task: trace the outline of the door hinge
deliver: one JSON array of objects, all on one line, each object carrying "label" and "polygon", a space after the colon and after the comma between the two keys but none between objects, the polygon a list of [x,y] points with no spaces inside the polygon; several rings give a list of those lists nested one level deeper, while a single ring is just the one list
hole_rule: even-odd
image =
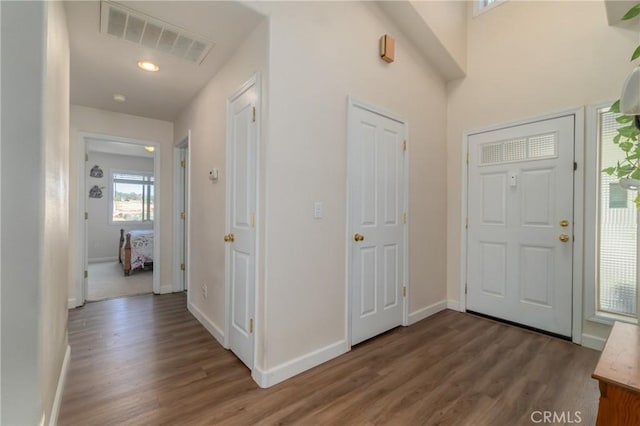
[{"label": "door hinge", "polygon": [[84,277],[85,279],[88,278],[88,270],[85,270],[84,273]]},{"label": "door hinge", "polygon": [[254,227],[255,227],[255,213],[252,213],[251,216],[251,226]]},{"label": "door hinge", "polygon": [[465,292],[464,290],[466,296],[467,292],[467,283],[465,283]]},{"label": "door hinge", "polygon": [[256,120],[256,108],[254,105],[252,108],[252,122],[255,122]]},{"label": "door hinge", "polygon": [[402,217],[403,223],[404,224],[408,223],[407,222],[407,213],[403,213],[403,219]]},{"label": "door hinge", "polygon": [[181,160],[180,165],[182,168],[185,168],[185,164],[186,166],[185,160]]},{"label": "door hinge", "polygon": [[85,212],[84,215],[85,220],[88,220],[89,214],[88,216],[88,212]]},{"label": "door hinge", "polygon": [[465,229],[468,229],[468,218],[466,218],[465,221]]},{"label": "door hinge", "polygon": [[185,271],[186,268],[184,263],[181,263],[180,268],[182,271]]},{"label": "door hinge", "polygon": [[467,151],[466,158],[466,163],[468,166],[469,162],[469,154]]},{"label": "door hinge", "polygon": [[403,151],[406,151],[407,149],[407,142],[405,139],[403,142]]},{"label": "door hinge", "polygon": [[578,167],[578,166],[577,162],[574,162],[573,165],[573,170],[576,171]]},{"label": "door hinge", "polygon": [[403,296],[404,297],[406,297],[407,290],[406,286],[403,286],[402,290]]},{"label": "door hinge", "polygon": [[185,212],[181,212],[180,215],[181,220],[185,220],[186,216]]},{"label": "door hinge", "polygon": [[89,162],[87,161],[89,161],[89,157],[88,153],[85,153],[85,161]]},{"label": "door hinge", "polygon": [[254,327],[254,321],[252,317],[249,322],[249,333],[253,333]]}]

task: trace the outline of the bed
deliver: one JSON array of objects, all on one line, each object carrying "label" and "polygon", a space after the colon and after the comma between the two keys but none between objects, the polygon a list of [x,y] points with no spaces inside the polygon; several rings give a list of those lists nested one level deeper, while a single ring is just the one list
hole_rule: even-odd
[{"label": "bed", "polygon": [[118,254],[119,261],[123,266],[124,275],[129,276],[132,271],[137,269],[152,270],[153,266],[154,230],[132,230],[125,234],[125,230],[121,228]]}]

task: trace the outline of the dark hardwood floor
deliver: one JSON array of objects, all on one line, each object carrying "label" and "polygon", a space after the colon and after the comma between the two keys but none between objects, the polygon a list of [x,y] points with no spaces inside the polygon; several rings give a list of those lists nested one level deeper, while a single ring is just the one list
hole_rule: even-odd
[{"label": "dark hardwood floor", "polygon": [[71,361],[58,425],[122,425],[127,424],[206,425],[221,424],[238,425],[269,424],[336,425],[382,424],[395,425],[532,425],[531,414],[535,411],[553,411],[564,414],[566,423],[576,424],[576,410],[584,425],[594,425],[599,395],[597,382],[590,378],[600,353],[567,342],[467,314],[445,311],[409,327],[398,328],[357,346],[349,353],[268,389],[261,389],[251,380],[249,372],[233,354],[223,349],[188,312],[184,294],[158,296],[147,295],[96,302],[70,312],[69,327]]}]

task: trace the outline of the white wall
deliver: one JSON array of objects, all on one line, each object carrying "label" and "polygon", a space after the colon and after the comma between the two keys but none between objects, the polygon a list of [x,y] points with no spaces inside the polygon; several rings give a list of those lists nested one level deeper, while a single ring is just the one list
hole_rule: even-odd
[{"label": "white wall", "polygon": [[82,288],[81,266],[82,248],[76,243],[79,233],[84,225],[82,217],[78,215],[78,206],[85,194],[80,194],[78,188],[78,162],[84,154],[79,152],[80,136],[85,133],[113,136],[155,142],[160,145],[160,150],[155,153],[160,156],[160,170],[154,175],[161,181],[160,206],[160,243],[161,247],[160,260],[160,282],[161,292],[170,292],[173,284],[173,211],[173,123],[169,122],[106,111],[72,104],[70,114],[71,132],[70,193],[75,195],[69,199],[70,239],[71,243],[69,260],[71,277],[69,281],[70,295],[69,306],[76,306],[79,302],[76,296],[81,294]]},{"label": "white wall", "polygon": [[[363,2],[297,2],[270,4],[270,49],[269,110],[270,117],[265,167],[267,176],[266,201],[266,274],[263,282],[265,313],[261,320],[264,331],[264,355],[258,365],[267,375],[288,369],[286,364],[302,357],[308,360],[313,352],[327,354],[328,348],[346,344],[345,280],[346,172],[346,97],[350,95],[405,117],[409,123],[409,312],[420,317],[430,305],[446,303],[445,273],[446,211],[446,88],[443,80],[380,10],[376,4]],[[390,65],[378,57],[378,39],[385,32],[396,37],[396,61]],[[313,201],[324,202],[324,219],[313,220]]]},{"label": "white wall", "polygon": [[41,2],[2,2],[2,167],[2,290],[2,424],[38,424],[42,420],[49,421],[54,408],[54,400],[67,346],[66,295],[67,291],[68,203],[68,164],[69,58],[68,37],[62,4]]},{"label": "white wall", "polygon": [[[256,73],[260,72],[263,83],[267,77],[267,61],[268,26],[266,20],[252,32],[231,58],[176,119],[174,140],[181,141],[191,129],[190,159],[191,193],[189,216],[191,233],[189,241],[190,261],[188,265],[190,285],[189,300],[191,307],[200,312],[209,326],[215,328],[219,339],[223,336],[225,320],[225,245],[223,238],[225,231],[225,190],[226,186],[225,161],[226,127],[226,103],[228,98]],[[207,176],[212,168],[220,168],[220,177],[215,184]],[[207,299],[203,297],[202,286],[207,286]],[[261,121],[265,124],[265,114],[260,114]],[[266,143],[262,137],[261,144]],[[264,91],[263,99],[267,97]]]},{"label": "white wall", "polygon": [[[624,78],[632,68],[629,59],[638,42],[638,32],[608,26],[603,2],[507,2],[472,19],[469,11],[467,40],[468,44],[467,78],[449,83],[447,179],[448,183],[447,221],[447,292],[450,299],[458,300],[460,296],[460,232],[461,228],[462,154],[463,132],[483,127],[618,98]],[[585,321],[583,333],[606,336],[607,328]]]},{"label": "white wall", "polygon": [[[153,229],[153,222],[133,224],[110,223],[111,210],[112,206],[110,202],[113,196],[113,187],[111,183],[111,175],[114,170],[154,173],[154,159],[136,156],[121,155],[89,151],[89,159],[86,171],[86,189],[87,193],[95,184],[103,190],[103,198],[88,198],[88,207],[89,216],[88,225],[88,256],[89,262],[113,260],[117,260],[118,256],[117,248],[120,236],[120,229],[125,229],[125,234],[132,229]],[[89,177],[89,171],[95,165],[99,165],[103,171],[103,178]]]},{"label": "white wall", "polygon": [[70,60],[69,43],[64,6],[59,2],[49,2],[47,6],[47,36],[46,73],[44,101],[44,182],[40,193],[44,200],[44,232],[42,246],[41,299],[42,319],[40,323],[40,334],[41,338],[40,361],[42,366],[43,400],[47,423],[51,417],[55,396],[59,398],[57,405],[61,402],[61,395],[56,395],[65,354],[67,350],[67,305],[69,274],[68,266],[69,242],[69,119]]}]

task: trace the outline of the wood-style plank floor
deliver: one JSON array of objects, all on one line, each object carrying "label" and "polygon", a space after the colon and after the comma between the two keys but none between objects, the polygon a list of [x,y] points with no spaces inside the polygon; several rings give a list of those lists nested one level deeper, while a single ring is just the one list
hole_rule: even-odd
[{"label": "wood-style plank floor", "polygon": [[554,411],[575,417],[577,410],[584,425],[594,425],[599,394],[596,381],[590,378],[600,353],[564,341],[470,315],[451,311],[441,312],[412,326],[398,328],[357,346],[349,353],[268,389],[261,389],[252,381],[248,370],[228,351],[224,350],[188,312],[184,294],[158,296],[147,295],[96,302],[69,312],[69,333],[71,360],[58,425],[251,425],[256,424],[345,425],[376,424],[399,425],[530,425],[532,411]]}]

